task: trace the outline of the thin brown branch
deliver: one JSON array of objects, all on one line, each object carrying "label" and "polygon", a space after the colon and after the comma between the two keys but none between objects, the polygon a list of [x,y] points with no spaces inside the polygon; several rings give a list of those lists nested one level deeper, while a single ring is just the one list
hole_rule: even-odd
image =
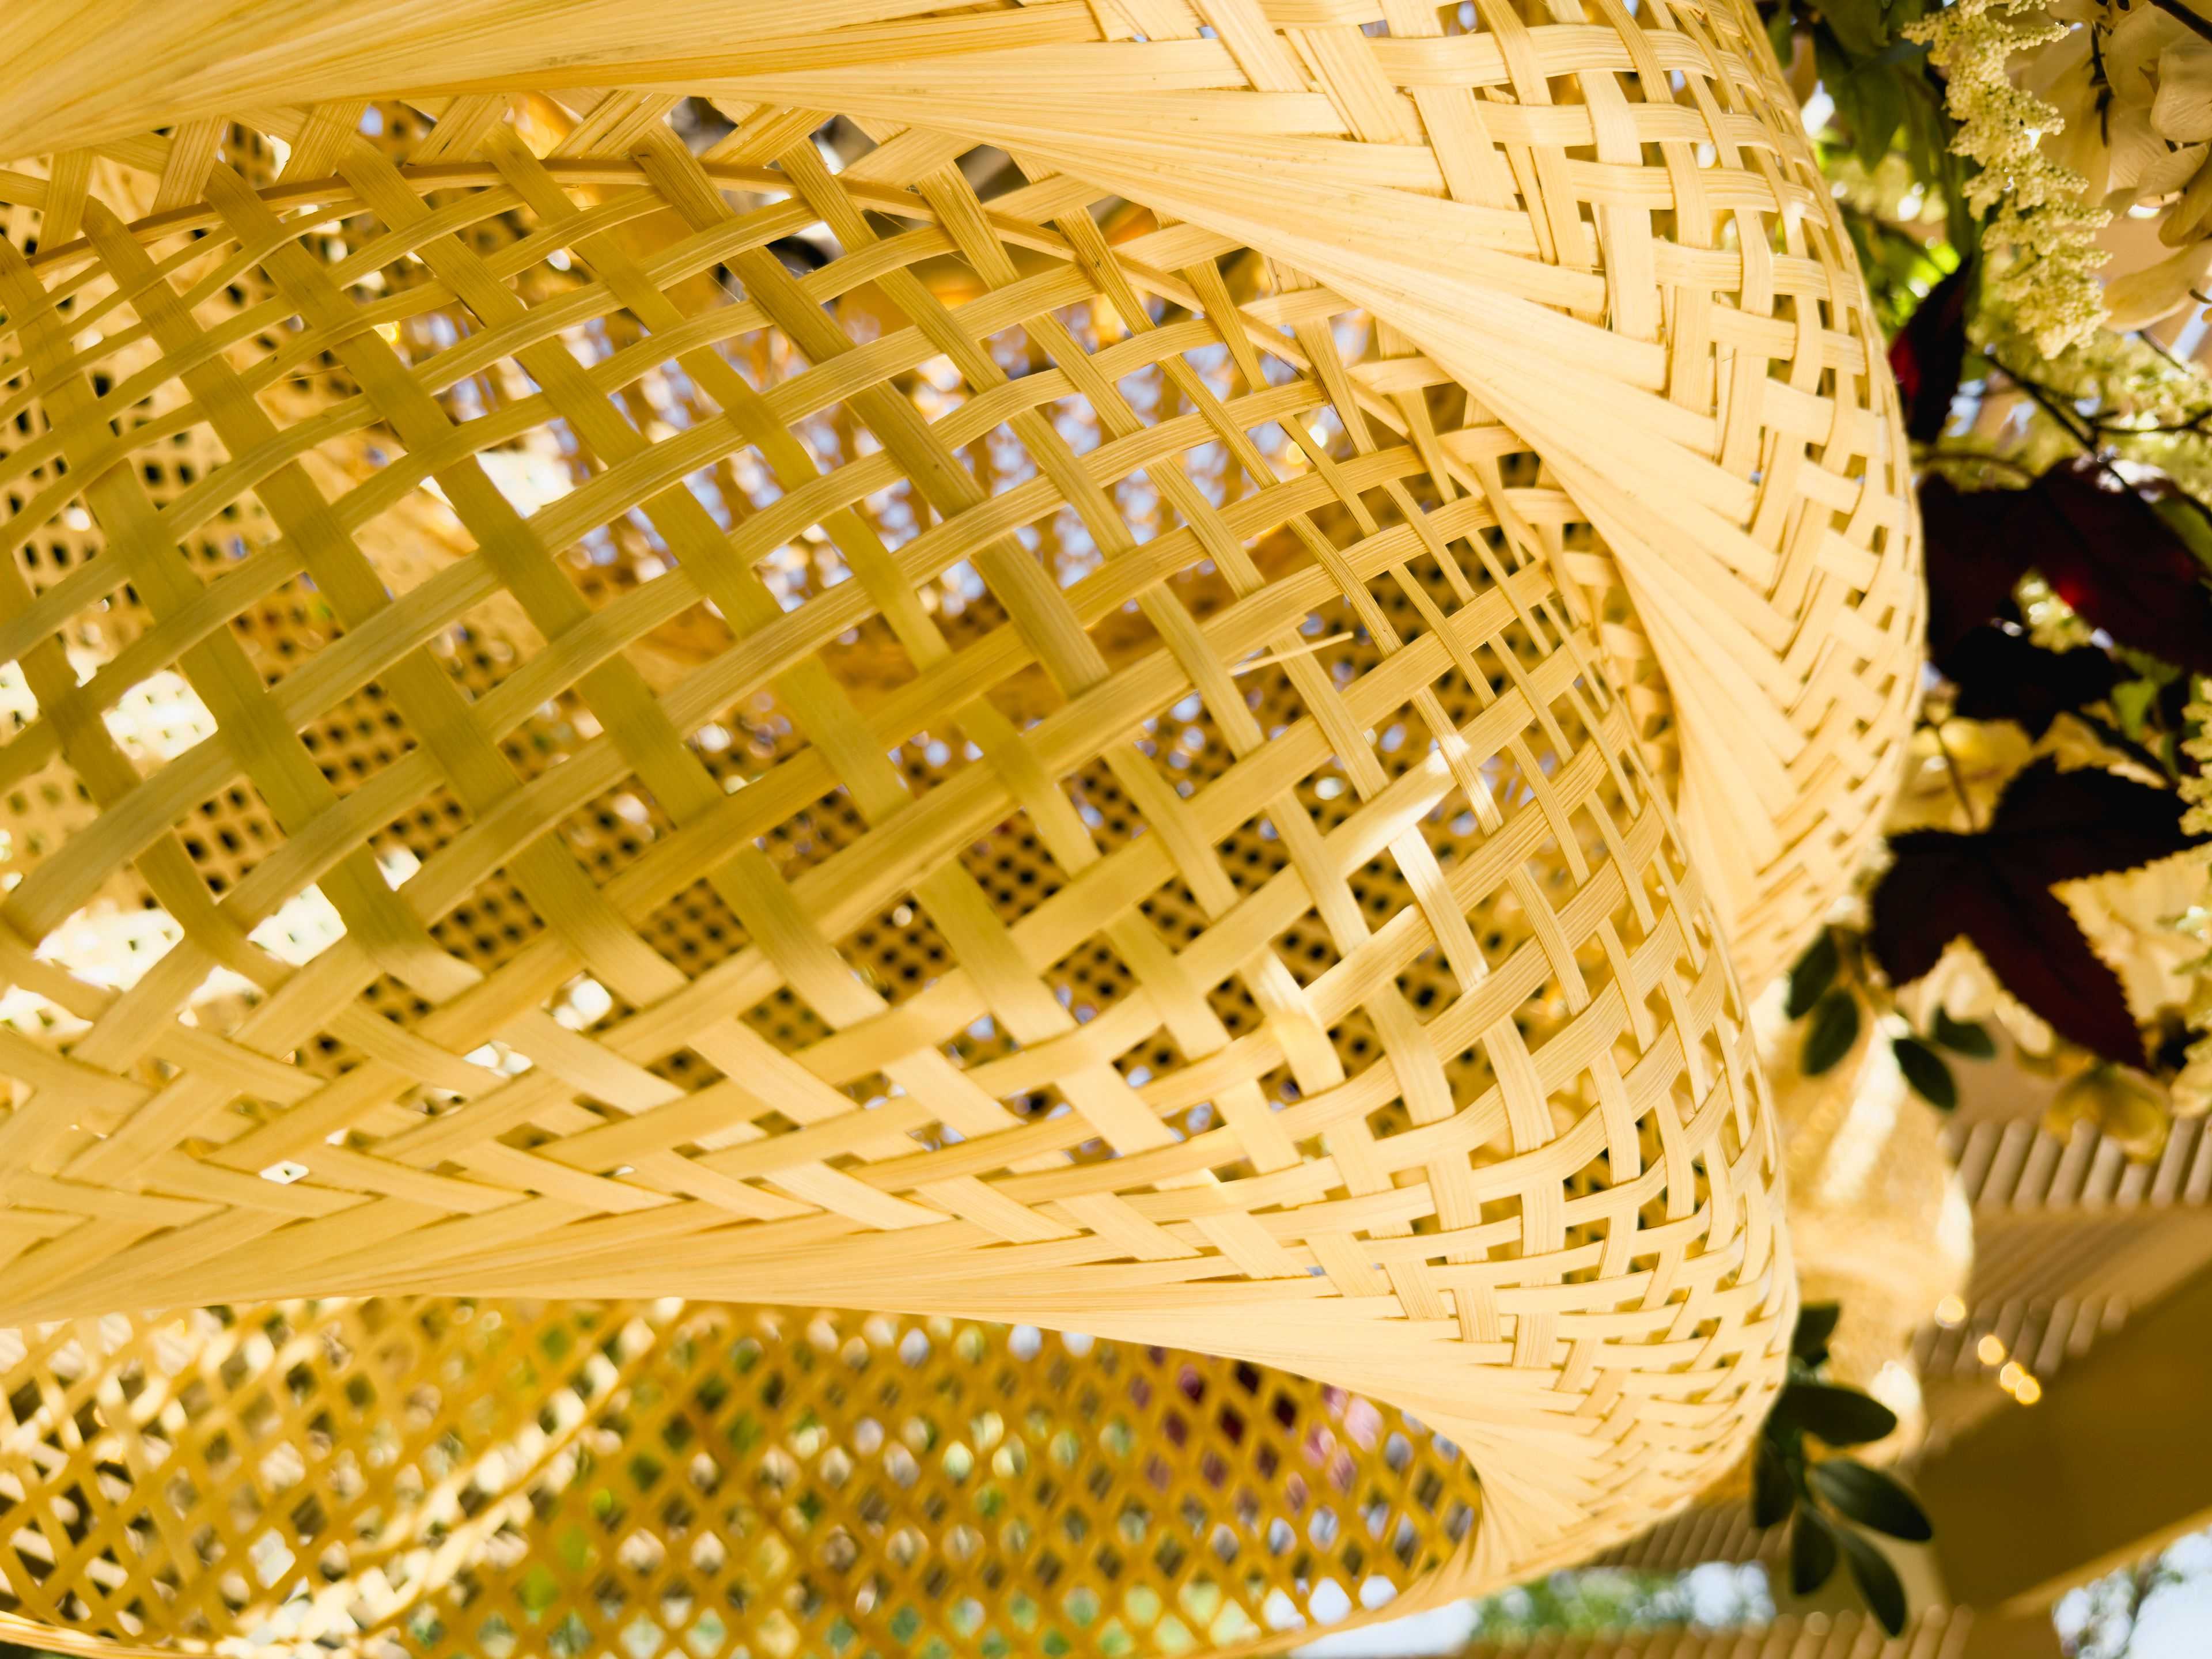
[{"label": "thin brown branch", "polygon": [[2212,41],[2212,21],[2198,14],[2179,0],[2152,0],[2152,5],[2174,17],[2186,27],[2209,41]]}]

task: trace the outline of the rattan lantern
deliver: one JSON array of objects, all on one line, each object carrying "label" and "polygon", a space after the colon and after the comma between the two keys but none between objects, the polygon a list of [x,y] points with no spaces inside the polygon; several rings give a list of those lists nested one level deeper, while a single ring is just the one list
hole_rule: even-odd
[{"label": "rattan lantern", "polygon": [[[0,1566],[14,1611],[74,1642],[437,1650],[440,1642],[842,1652],[851,1644],[1264,1645],[1395,1591],[1398,1606],[1563,1563],[1644,1525],[1735,1457],[1778,1378],[1790,1297],[1774,1135],[1709,884],[1754,960],[1841,878],[1911,694],[1915,583],[1895,425],[1856,275],[1754,26],[1734,12],[1566,19],[1049,5],[799,28],[763,6],[712,6],[715,54],[674,62],[669,21],[593,6],[165,12],[158,81],[70,27],[22,42],[10,143],[49,158],[0,182],[39,224],[0,253],[11,504],[12,822],[0,1321],[21,1327],[0,1490],[22,1522]],[[1320,1444],[1376,1547],[1322,1541],[1310,1459]],[[738,1353],[787,1379],[738,1409]]]}]

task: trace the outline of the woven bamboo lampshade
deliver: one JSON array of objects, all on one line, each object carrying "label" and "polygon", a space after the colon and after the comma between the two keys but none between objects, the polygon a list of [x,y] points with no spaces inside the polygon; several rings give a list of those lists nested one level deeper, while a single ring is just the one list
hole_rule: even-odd
[{"label": "woven bamboo lampshade", "polygon": [[1396,0],[1304,9],[1237,0],[1066,0],[932,15],[889,0],[855,0],[835,12],[770,0],[689,0],[641,18],[626,0],[337,0],[312,7],[180,0],[150,15],[133,0],[29,0],[0,31],[9,54],[0,155],[54,154],[66,228],[96,155],[137,161],[160,178],[162,207],[190,201],[227,116],[297,125],[319,112],[292,172],[325,163],[363,95],[410,93],[437,113],[465,99],[429,154],[456,164],[518,90],[552,88],[587,121],[568,155],[620,156],[684,94],[710,96],[741,121],[727,155],[769,163],[809,121],[835,110],[906,146],[884,180],[910,185],[923,147],[1004,146],[1037,177],[1063,173],[1260,250],[1387,319],[1415,362],[1362,378],[1394,403],[1455,382],[1468,400],[1437,437],[1455,461],[1482,471],[1496,422],[1527,446],[1574,507],[1568,523],[1529,525],[1561,557],[1560,580],[1605,621],[1600,641],[1681,805],[1747,984],[1778,972],[1875,840],[1917,687],[1919,556],[1898,407],[1849,244],[1757,19],[1747,6]]},{"label": "woven bamboo lampshade", "polygon": [[1267,1642],[1395,1590],[1401,1605],[1564,1563],[1643,1526],[1736,1457],[1778,1380],[1790,1301],[1774,1133],[1727,952],[1823,905],[1879,800],[1911,686],[1914,556],[1893,413],[1856,278],[1755,26],[1733,10],[1537,21],[1507,9],[1352,16],[1044,6],[803,27],[765,6],[713,5],[715,54],[676,64],[670,23],[588,4],[484,20],[466,6],[165,12],[155,79],[58,28],[22,40],[3,195],[37,218],[0,250],[13,564],[1,605],[13,690],[0,1322],[21,1327],[0,1490],[22,1518],[0,1568],[16,1613],[76,1641],[393,1647],[521,1641],[842,1653],[853,1641],[1164,1650]]}]

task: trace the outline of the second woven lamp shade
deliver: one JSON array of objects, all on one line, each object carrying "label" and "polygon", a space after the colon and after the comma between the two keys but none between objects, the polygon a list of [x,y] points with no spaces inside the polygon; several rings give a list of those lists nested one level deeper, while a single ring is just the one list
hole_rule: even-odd
[{"label": "second woven lamp shade", "polygon": [[[1779,1376],[1790,1297],[1773,1129],[1710,886],[1754,953],[1832,898],[1911,692],[1914,572],[1893,411],[1857,281],[1756,27],[1733,9],[1542,21],[1503,9],[1322,15],[1047,6],[886,21],[747,47],[741,6],[712,65],[670,87],[650,21],[514,8],[501,61],[441,82],[437,31],[471,9],[393,8],[381,30],[265,46],[312,104],[275,107],[221,33],[168,106],[63,55],[113,132],[64,131],[0,191],[40,217],[0,254],[13,572],[0,626],[17,679],[8,926],[0,1323],[19,1325],[0,1497],[17,1506],[11,1611],[73,1640],[396,1644],[684,1642],[701,1653],[1068,1643],[1107,1653],[1266,1643],[1395,1590],[1402,1604],[1558,1565],[1637,1530],[1737,1458]],[[907,1459],[957,1487],[939,1430],[994,1469],[1013,1517],[828,1497],[923,1418]],[[417,1444],[380,1440],[360,1415],[428,1389]],[[1356,1549],[1317,1519],[1324,1469],[1371,1535]],[[804,1472],[803,1524],[767,1524],[758,1492]],[[746,1343],[777,1385],[734,1405]],[[1610,374],[1611,432],[1577,427]]]}]

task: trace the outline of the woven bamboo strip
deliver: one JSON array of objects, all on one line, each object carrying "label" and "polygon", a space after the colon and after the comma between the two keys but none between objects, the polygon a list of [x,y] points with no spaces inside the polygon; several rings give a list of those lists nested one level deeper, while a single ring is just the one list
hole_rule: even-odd
[{"label": "woven bamboo strip", "polygon": [[539,12],[489,0],[458,6],[354,1],[313,8],[167,7],[124,65],[93,28],[23,29],[20,86],[0,153],[120,137],[161,120],[370,90],[428,96],[546,84],[545,70],[635,99],[707,92],[736,110],[827,110],[992,143],[1265,250],[1389,319],[1553,468],[1606,558],[1577,576],[1627,596],[1620,666],[1659,680],[1676,716],[1661,738],[1662,777],[1680,753],[1685,822],[1714,874],[1741,969],[1756,983],[1771,975],[1873,841],[1917,684],[1917,559],[1897,409],[1849,246],[1755,17],[1734,4],[1627,10],[1567,0],[1526,17],[1512,5],[1297,7],[1048,4],[927,17],[860,3],[824,19],[747,0],[705,0],[635,21],[595,3]]},{"label": "woven bamboo strip", "polygon": [[[1772,1131],[1693,859],[1641,758],[1700,775],[1692,699],[1649,598],[1586,461],[1454,362],[1455,276],[1401,238],[1427,211],[1381,161],[1454,85],[1503,123],[1475,277],[1604,315],[1620,281],[1554,262],[1574,210],[1511,208],[1566,160],[1568,123],[1516,128],[1497,77],[1554,22],[1435,36],[1445,82],[1370,78],[1391,40],[1333,18],[1270,33],[1255,15],[1053,57],[1102,25],[1041,7],[759,51],[737,69],[840,82],[708,86],[737,125],[701,155],[671,135],[672,90],[420,99],[400,139],[379,67],[312,109],[257,109],[227,137],[118,139],[106,159],[153,179],[165,211],[129,228],[88,188],[80,239],[6,262],[19,536],[77,511],[98,555],[18,589],[1,618],[26,677],[15,777],[59,770],[100,810],[41,842],[6,903],[12,974],[61,1050],[9,1049],[8,1317],[314,1295],[727,1296],[1070,1327],[1316,1376],[1414,1412],[1468,1453],[1484,1482],[1481,1522],[1438,1586],[1531,1570],[1619,1538],[1729,1462],[1771,1386],[1788,1276],[1774,1249]],[[1824,428],[1835,474],[1753,444],[1801,494],[1776,515],[1811,562],[1760,556],[1715,528],[1759,496],[1691,469],[1671,515],[1736,575],[1824,617],[1807,659],[1826,782],[1878,793],[1885,731],[1911,678],[1868,628],[1910,635],[1909,529],[1880,504],[1881,418]],[[1809,264],[1786,235],[1760,313],[1796,313],[1820,271],[1850,330],[1792,336],[1812,385],[1883,404],[1847,262]],[[29,955],[125,894],[166,920],[160,962],[102,982]],[[1323,249],[1266,181],[1285,167],[1376,210],[1395,265]],[[1086,127],[1103,98],[1183,93],[1192,166],[1139,188],[1147,143]],[[106,712],[153,670],[173,671],[208,730],[170,754],[118,744]],[[313,595],[323,637],[281,664],[228,623],[271,595]],[[1573,416],[1577,374],[1645,362],[1571,317],[1541,396]],[[248,526],[243,562],[207,581],[160,550],[224,518]],[[931,29],[949,46],[924,125],[868,52],[916,62]],[[1801,805],[1792,905],[1826,901],[1812,859],[1860,833]],[[217,848],[179,830],[228,797],[265,844]],[[56,650],[97,617],[125,633],[81,686]],[[291,736],[372,704],[387,738],[305,750]],[[1696,627],[1753,626],[1730,587],[1694,579]],[[1230,192],[1206,134],[1242,120],[1251,187]],[[199,433],[208,460],[154,483],[137,456]],[[239,135],[280,137],[295,163],[256,190]],[[866,140],[827,167],[806,136],[832,107]],[[955,161],[992,137],[1019,161],[978,191]],[[1237,50],[1242,115],[1211,95],[1216,40]],[[550,442],[568,473],[541,498],[517,481]],[[1770,376],[1729,395],[1804,422]],[[44,212],[54,187],[27,169],[0,193]],[[1709,50],[1697,19],[1632,51]],[[324,932],[271,953],[310,896]],[[1729,357],[1781,344],[1723,321]],[[1001,54],[962,91],[968,52]]]}]

